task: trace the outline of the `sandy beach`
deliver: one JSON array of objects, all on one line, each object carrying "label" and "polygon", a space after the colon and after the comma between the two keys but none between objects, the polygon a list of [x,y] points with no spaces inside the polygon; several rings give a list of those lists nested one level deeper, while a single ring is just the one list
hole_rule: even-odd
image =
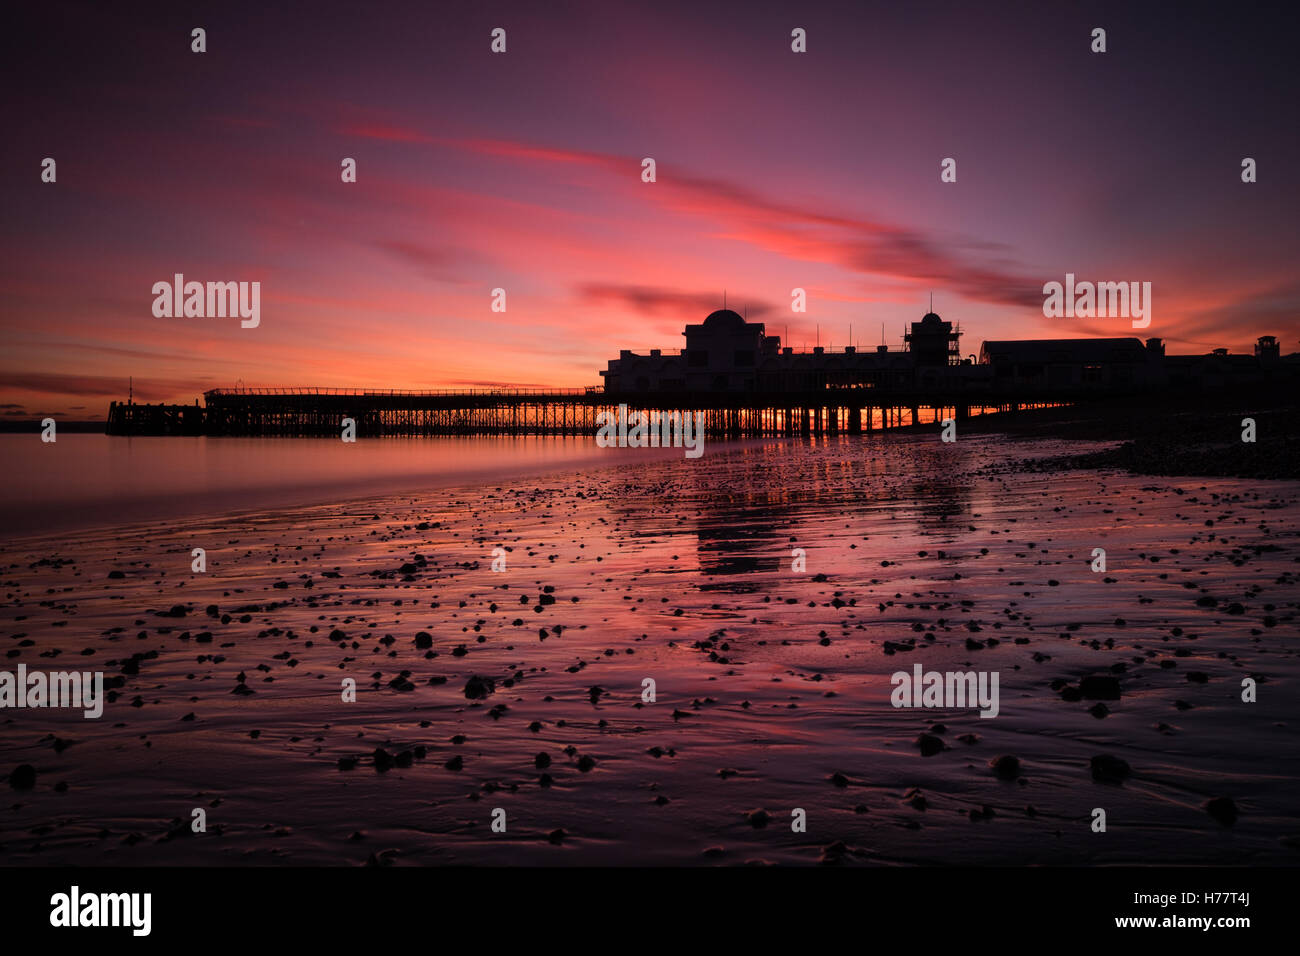
[{"label": "sandy beach", "polygon": [[[1300,765],[1296,713],[1300,482],[1132,475],[1114,470],[1012,469],[997,434],[941,445],[932,434],[713,445],[695,462],[675,458],[226,517],[201,516],[4,542],[0,637],[8,669],[100,669],[116,687],[99,721],[72,710],[4,710],[0,722],[8,795],[0,820],[0,849],[7,864],[918,864],[1295,863],[1300,855]],[[891,673],[923,669],[997,671],[1001,712],[891,707]],[[1015,457],[1048,459],[1078,452],[1079,442],[1019,441]],[[207,572],[191,572],[191,549],[206,549]],[[191,832],[193,809],[206,810],[207,833]],[[1093,808],[1106,810],[1107,832],[1092,832]],[[1258,682],[1256,703],[1241,700],[1245,677]],[[806,812],[806,833],[791,830],[793,810]],[[356,702],[342,701],[343,679],[355,680]],[[1097,547],[1106,549],[1106,572],[1090,568]],[[506,571],[491,570],[496,547],[504,548]],[[505,810],[505,833],[492,830],[495,809]]]}]

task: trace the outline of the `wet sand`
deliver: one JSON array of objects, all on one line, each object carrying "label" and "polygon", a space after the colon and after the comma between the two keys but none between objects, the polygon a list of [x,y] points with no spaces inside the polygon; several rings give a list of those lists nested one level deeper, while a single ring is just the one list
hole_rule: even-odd
[{"label": "wet sand", "polygon": [[[944,446],[931,434],[708,446],[705,456],[269,513],[188,520],[4,543],[0,643],[7,669],[98,669],[123,679],[100,721],[57,710],[0,710],[1,774],[30,764],[36,784],[11,779],[0,821],[0,850],[7,865],[75,864],[1045,864],[1164,863],[1293,864],[1300,860],[1300,754],[1296,734],[1300,481],[1139,477],[1116,471],[1010,469],[1006,441],[985,434]],[[892,708],[890,674],[920,662],[926,670],[997,670],[1001,714]],[[1014,457],[1057,458],[1080,451],[1080,442],[1017,442]],[[208,572],[190,573],[193,547],[207,549]],[[189,831],[194,807],[207,810],[208,833]],[[1258,681],[1258,703],[1241,702],[1242,678]],[[507,572],[490,571],[495,546],[507,548]],[[1093,548],[1107,549],[1107,572],[1090,570]],[[806,573],[791,571],[791,549],[806,550]],[[341,702],[342,679],[356,680],[357,702]],[[791,832],[792,809],[806,810],[807,832]],[[1107,833],[1090,830],[1095,807],[1107,811]],[[656,681],[657,702],[641,703],[643,679]],[[506,810],[507,832],[492,832],[493,808]]]}]

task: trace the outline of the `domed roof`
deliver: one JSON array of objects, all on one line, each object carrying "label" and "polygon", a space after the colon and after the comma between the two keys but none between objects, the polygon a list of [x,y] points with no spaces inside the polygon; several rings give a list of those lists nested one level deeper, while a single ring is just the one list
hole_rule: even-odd
[{"label": "domed roof", "polygon": [[745,321],[738,313],[728,309],[721,309],[713,312],[705,319],[704,325],[710,329],[739,328],[745,326]]},{"label": "domed roof", "polygon": [[921,321],[924,323],[933,323],[942,321],[939,315],[932,312],[928,312],[922,317]]}]

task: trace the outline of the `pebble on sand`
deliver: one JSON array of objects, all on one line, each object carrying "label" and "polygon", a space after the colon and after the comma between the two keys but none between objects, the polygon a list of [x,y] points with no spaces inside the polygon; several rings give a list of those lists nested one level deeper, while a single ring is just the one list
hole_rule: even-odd
[{"label": "pebble on sand", "polygon": [[29,790],[35,786],[36,778],[36,770],[31,764],[20,764],[9,774],[8,782],[12,788],[18,790]]},{"label": "pebble on sand", "polygon": [[922,733],[915,739],[914,743],[920,750],[922,757],[928,757],[940,753],[945,749],[943,741],[939,737],[926,733]]},{"label": "pebble on sand", "polygon": [[475,675],[469,678],[464,689],[465,698],[473,700],[485,698],[495,692],[495,683],[492,678],[482,677]]},{"label": "pebble on sand", "polygon": [[1000,779],[1011,780],[1020,776],[1022,772],[1021,762],[1016,756],[1004,754],[993,758],[987,764]]},{"label": "pebble on sand", "polygon": [[757,829],[765,827],[770,822],[771,816],[766,810],[760,808],[745,812],[745,819],[753,828]]},{"label": "pebble on sand", "polygon": [[1234,801],[1227,797],[1216,797],[1205,802],[1202,807],[1220,824],[1227,826],[1234,824],[1238,817],[1238,809]]},{"label": "pebble on sand", "polygon": [[1110,783],[1120,783],[1131,774],[1131,766],[1121,758],[1110,755],[1099,755],[1091,758],[1090,763],[1091,774],[1096,781]]},{"label": "pebble on sand", "polygon": [[1083,698],[1091,700],[1119,700],[1121,696],[1121,689],[1119,681],[1114,677],[1107,675],[1089,675],[1081,680],[1079,684],[1079,690]]}]

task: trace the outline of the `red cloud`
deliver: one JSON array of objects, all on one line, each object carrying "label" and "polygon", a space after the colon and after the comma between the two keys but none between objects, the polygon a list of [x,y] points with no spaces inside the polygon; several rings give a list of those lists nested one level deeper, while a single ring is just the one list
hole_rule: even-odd
[{"label": "red cloud", "polygon": [[[641,194],[676,211],[716,221],[725,236],[798,260],[834,264],[861,274],[893,276],[919,282],[937,283],[972,300],[1022,307],[1042,304],[1041,281],[1016,274],[984,261],[990,245],[970,240],[929,237],[893,224],[770,199],[752,190],[722,181],[677,172],[663,177]],[[624,177],[639,185],[639,159],[498,140],[468,139],[453,144],[473,152],[512,159],[587,166]]]},{"label": "red cloud", "polygon": [[[589,283],[579,287],[579,292],[586,301],[613,303],[630,307],[636,311],[650,315],[669,315],[675,318],[682,316],[703,315],[722,307],[719,294],[715,292],[684,292],[663,287]],[[766,303],[746,302],[747,313],[756,317],[772,312],[774,307]]]},{"label": "red cloud", "polygon": [[[65,396],[79,396],[124,398],[126,382],[120,376],[102,376],[31,372],[7,372],[0,372],[0,389],[28,393],[46,393]],[[177,393],[194,392],[193,380],[162,380],[154,378],[134,381],[134,398],[143,401],[156,401],[171,400]]]}]

